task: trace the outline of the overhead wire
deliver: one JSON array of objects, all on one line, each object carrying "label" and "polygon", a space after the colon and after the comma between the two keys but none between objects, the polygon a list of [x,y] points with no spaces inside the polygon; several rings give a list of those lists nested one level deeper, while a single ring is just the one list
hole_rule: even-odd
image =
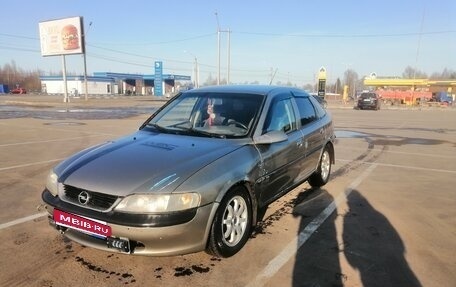
[{"label": "overhead wire", "polygon": [[[443,30],[441,31],[416,32],[406,33],[360,34],[297,34],[275,33],[240,31],[230,31],[234,34],[255,35],[260,36],[314,38],[375,38],[398,37],[405,37],[421,35],[431,35],[456,33],[456,30]],[[194,62],[178,60],[161,58],[104,47],[97,44],[87,43],[86,45],[93,48],[111,52],[127,56],[131,56],[143,59],[159,60],[182,64],[191,64]],[[209,33],[185,38],[166,41],[134,43],[117,43],[117,45],[130,46],[159,45],[188,41],[216,35],[216,33]],[[152,63],[150,65],[116,57],[111,57],[89,52],[87,55],[94,58],[131,65],[143,67],[151,67]],[[28,46],[11,46],[11,44],[0,43],[0,49],[5,50],[10,50],[28,52],[34,52],[38,53],[41,51]],[[259,75],[269,74],[270,71],[260,69],[254,70],[231,68],[231,71],[239,73],[247,73]],[[4,33],[0,33],[0,35],[5,37],[29,40],[38,41],[39,37],[34,37],[22,35]],[[208,71],[210,73],[217,68],[215,65],[206,64],[199,62],[198,65],[212,70],[199,70],[203,72]],[[303,78],[299,76],[284,74],[279,71],[279,77],[296,78]],[[189,70],[186,68],[176,68],[173,70]]]},{"label": "overhead wire", "polygon": [[258,32],[236,31],[232,31],[232,33],[251,35],[266,36],[285,37],[320,38],[374,38],[397,37],[405,37],[421,35],[430,35],[445,34],[456,33],[456,30],[445,30],[441,31],[418,32],[402,33],[380,34],[297,34],[276,33]]}]

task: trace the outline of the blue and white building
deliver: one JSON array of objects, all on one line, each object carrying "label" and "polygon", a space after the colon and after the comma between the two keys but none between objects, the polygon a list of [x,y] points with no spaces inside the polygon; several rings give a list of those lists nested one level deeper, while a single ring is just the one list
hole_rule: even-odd
[{"label": "blue and white building", "polygon": [[[88,94],[93,95],[108,95],[125,94],[148,95],[153,95],[158,96],[169,95],[176,92],[176,82],[191,82],[191,76],[168,74],[162,74],[159,80],[156,81],[157,74],[150,75],[103,72],[96,72],[91,76],[87,77]],[[42,92],[49,94],[64,94],[64,81],[62,76],[40,76]],[[67,76],[67,90],[69,94],[76,95],[84,94],[85,90],[85,85],[84,76]],[[161,84],[160,89],[155,89],[156,82]]]}]

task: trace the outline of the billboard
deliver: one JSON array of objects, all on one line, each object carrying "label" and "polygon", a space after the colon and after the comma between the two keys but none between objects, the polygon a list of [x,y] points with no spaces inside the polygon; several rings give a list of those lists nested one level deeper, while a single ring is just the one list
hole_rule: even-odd
[{"label": "billboard", "polygon": [[156,61],[155,64],[155,68],[154,87],[154,95],[157,96],[163,96],[163,63],[160,61]]},{"label": "billboard", "polygon": [[321,67],[319,71],[318,80],[318,96],[325,98],[326,82],[327,75],[326,71],[326,68],[322,67]]},{"label": "billboard", "polygon": [[63,19],[44,21],[39,23],[39,28],[41,51],[42,56],[66,55],[71,54],[79,54],[84,53],[83,28],[82,21],[82,17],[72,17]]}]

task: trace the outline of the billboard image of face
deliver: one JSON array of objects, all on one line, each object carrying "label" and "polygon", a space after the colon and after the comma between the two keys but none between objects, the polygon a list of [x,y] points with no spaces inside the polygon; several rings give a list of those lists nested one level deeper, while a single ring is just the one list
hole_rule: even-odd
[{"label": "billboard image of face", "polygon": [[42,56],[66,55],[69,54],[80,54],[84,52],[84,46],[82,34],[82,17],[72,17],[63,19],[40,22],[39,24],[41,51]]}]

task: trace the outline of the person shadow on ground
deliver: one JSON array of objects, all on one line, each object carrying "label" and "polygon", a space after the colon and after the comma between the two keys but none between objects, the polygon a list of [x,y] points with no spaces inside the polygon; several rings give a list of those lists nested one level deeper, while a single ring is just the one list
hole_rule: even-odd
[{"label": "person shadow on ground", "polygon": [[344,215],[343,232],[343,250],[346,258],[351,266],[359,271],[363,286],[380,286],[384,287],[393,286],[400,286],[415,287],[422,286],[405,259],[405,246],[398,233],[385,216],[373,208],[373,207],[359,191],[354,190],[347,196],[348,209]]},{"label": "person shadow on ground", "polygon": [[[384,215],[379,212],[356,190],[351,191],[347,198],[348,209],[344,211],[334,210],[311,235],[307,230],[315,223],[315,219],[335,200],[326,190],[310,188],[302,191],[294,201],[293,215],[300,218],[300,226],[297,237],[306,238],[305,244],[298,242],[298,248],[295,257],[292,282],[292,287],[321,287],[328,286],[332,287],[351,286],[350,279],[341,269],[340,256],[344,254],[348,262],[353,268],[358,270],[362,281],[362,286],[396,287],[397,286],[418,287],[422,286],[405,259],[405,247],[399,235]],[[338,242],[335,221],[339,216],[343,216],[343,227],[342,242]]]},{"label": "person shadow on ground", "polygon": [[[310,235],[304,244],[298,243],[293,272],[292,287],[310,287],[325,286],[338,287],[343,286],[344,276],[341,272],[339,260],[339,250],[336,233],[335,222],[337,215],[337,211],[331,213],[315,232]],[[294,204],[293,215],[300,218],[300,225],[298,233],[298,237],[307,238],[308,234],[306,227],[310,226],[314,219],[322,213],[325,208],[333,202],[334,198],[324,189],[309,188],[301,192],[296,199]]]}]

